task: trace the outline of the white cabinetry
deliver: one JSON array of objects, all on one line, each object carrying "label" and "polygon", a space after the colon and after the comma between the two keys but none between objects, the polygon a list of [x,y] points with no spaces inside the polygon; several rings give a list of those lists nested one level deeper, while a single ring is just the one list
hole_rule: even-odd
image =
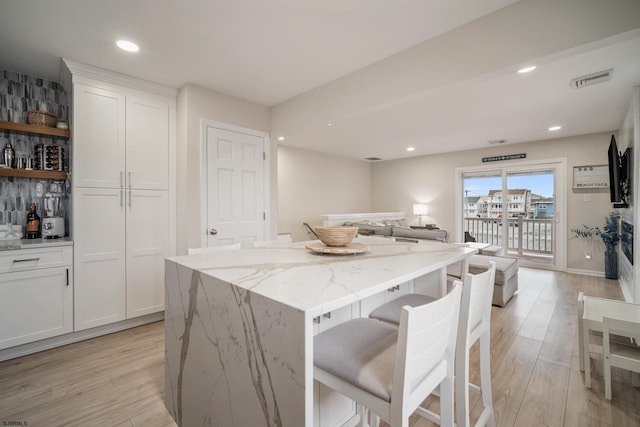
[{"label": "white cabinetry", "polygon": [[125,165],[125,94],[82,84],[73,84],[73,158],[72,169],[74,186],[83,187],[106,188],[120,188],[123,184]]},{"label": "white cabinetry", "polygon": [[164,260],[167,255],[168,241],[168,196],[166,191],[138,190],[130,190],[127,204],[126,225],[127,232],[126,247],[126,283],[127,319],[164,310]]},{"label": "white cabinetry", "polygon": [[170,106],[176,102],[163,97],[148,95],[143,96],[126,96],[126,159],[127,187],[156,190],[168,190],[169,180],[168,168],[169,164],[169,134]]},{"label": "white cabinetry", "polygon": [[0,349],[11,347],[68,333],[73,331],[73,295],[72,250],[71,246],[50,248],[17,250],[4,252],[0,256]]},{"label": "white cabinetry", "polygon": [[151,94],[126,95],[123,88],[121,92],[79,83],[73,85],[73,124],[74,128],[73,141],[73,173],[74,185],[81,187],[117,188],[126,187],[160,190],[169,190],[169,152],[171,107],[175,104],[174,100]]},{"label": "white cabinetry", "polygon": [[81,330],[123,320],[126,315],[125,250],[125,218],[124,191],[119,189],[91,188],[75,187],[73,191],[73,234],[75,249],[74,261],[76,282],[74,312],[75,310],[75,330]]},{"label": "white cabinetry", "polygon": [[[76,267],[75,330],[81,330],[157,312],[164,310],[164,258],[175,253],[175,212],[174,191],[175,171],[175,91],[102,70],[96,70],[65,61],[71,72],[73,99],[72,125],[74,130],[72,161],[73,185],[73,221],[72,234],[76,247],[74,261]],[[96,79],[97,74],[104,75],[104,79]]]}]

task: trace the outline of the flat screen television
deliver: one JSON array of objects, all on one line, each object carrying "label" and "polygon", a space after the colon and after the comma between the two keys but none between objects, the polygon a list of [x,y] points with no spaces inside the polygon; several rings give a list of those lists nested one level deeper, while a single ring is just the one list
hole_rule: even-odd
[{"label": "flat screen television", "polygon": [[620,155],[618,151],[616,141],[614,135],[612,135],[608,151],[609,189],[610,187],[610,201],[614,203],[614,207],[624,207],[615,205],[619,204],[624,204],[621,182],[621,166]]}]

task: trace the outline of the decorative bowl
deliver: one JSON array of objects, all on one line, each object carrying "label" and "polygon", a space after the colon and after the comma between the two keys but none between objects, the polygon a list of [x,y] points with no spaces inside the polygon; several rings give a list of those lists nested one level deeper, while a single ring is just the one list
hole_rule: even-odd
[{"label": "decorative bowl", "polygon": [[358,227],[342,226],[320,226],[314,228],[314,230],[319,239],[327,246],[334,247],[341,247],[346,246],[351,242],[358,232]]}]

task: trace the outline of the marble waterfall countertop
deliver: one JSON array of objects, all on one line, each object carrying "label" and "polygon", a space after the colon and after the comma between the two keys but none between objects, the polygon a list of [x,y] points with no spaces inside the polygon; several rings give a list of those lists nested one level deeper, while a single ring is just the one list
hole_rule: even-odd
[{"label": "marble waterfall countertop", "polygon": [[345,307],[399,284],[438,271],[441,289],[446,285],[446,266],[465,259],[477,250],[468,247],[442,243],[403,243],[376,237],[360,237],[355,240],[369,246],[369,252],[355,255],[324,255],[305,249],[309,241],[274,247],[244,249],[167,258],[165,268],[165,355],[166,359],[165,402],[170,413],[180,427],[192,427],[205,425],[230,426],[313,426],[328,413],[335,413],[334,399],[322,400],[314,393],[313,366],[314,317]]},{"label": "marble waterfall countertop", "polygon": [[409,280],[466,258],[477,251],[464,246],[434,242],[417,243],[409,242],[398,242],[384,238],[360,236],[353,241],[370,246],[368,252],[351,255],[332,255],[316,253],[304,248],[309,242],[301,242],[274,247],[244,249],[239,251],[219,252],[174,257],[169,259],[201,273],[253,292],[308,313],[314,317],[357,301],[384,290],[400,282]]}]

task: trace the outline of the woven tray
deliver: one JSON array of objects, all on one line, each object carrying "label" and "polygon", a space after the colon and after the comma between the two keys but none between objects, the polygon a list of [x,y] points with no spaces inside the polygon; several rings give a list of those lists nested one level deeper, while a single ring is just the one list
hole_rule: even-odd
[{"label": "woven tray", "polygon": [[57,117],[50,113],[42,111],[36,111],[32,110],[28,112],[28,117],[27,122],[32,125],[48,127],[55,127],[57,122]]},{"label": "woven tray", "polygon": [[305,247],[313,252],[325,254],[338,255],[349,255],[363,253],[369,251],[369,246],[361,243],[351,243],[346,246],[338,247],[331,247],[319,242],[307,244]]}]

